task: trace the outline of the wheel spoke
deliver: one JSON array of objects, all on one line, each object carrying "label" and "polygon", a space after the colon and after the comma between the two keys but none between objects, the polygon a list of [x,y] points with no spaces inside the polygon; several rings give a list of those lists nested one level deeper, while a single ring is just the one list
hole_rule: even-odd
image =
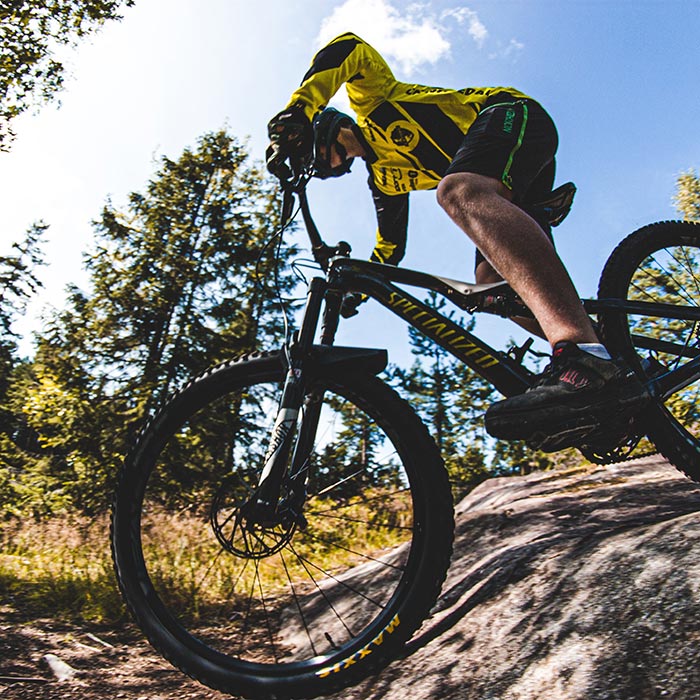
[{"label": "wheel spoke", "polygon": [[[328,571],[318,566],[311,561],[303,557],[298,557],[299,559],[304,565],[311,578],[313,579],[313,577],[306,566],[307,564],[320,572],[326,577],[334,581],[354,594],[366,600],[374,605],[378,608],[384,608],[383,604],[373,599],[357,588],[353,587],[345,581],[340,579]],[[317,583],[315,578],[313,583]]]},{"label": "wheel spoke", "polygon": [[361,553],[356,550],[340,544],[329,539],[311,535],[311,534],[305,532],[305,536],[317,542],[331,546],[344,551],[357,557],[365,560],[379,563],[396,570],[403,571],[403,567],[397,566],[386,562],[367,554]]},{"label": "wheel spoke", "polygon": [[315,565],[311,562],[302,557],[294,550],[293,546],[290,546],[290,548],[304,568],[308,576],[312,581],[316,589],[321,595],[329,608],[344,628],[350,638],[352,638],[353,634],[343,618],[338,612],[336,608],[309,569],[307,565],[308,563],[326,576],[337,581],[335,578]]},{"label": "wheel spoke", "polygon": [[[308,388],[324,396],[317,433],[301,437],[309,454],[298,453],[297,472],[282,479],[277,503],[263,509],[256,504],[259,474],[275,416],[284,364],[272,357],[267,361],[250,360],[223,366],[219,382],[215,373],[193,381],[165,407],[136,447],[132,464],[124,469],[113,521],[115,564],[140,624],[165,656],[188,673],[233,694],[251,693],[263,685],[268,696],[312,692],[287,677],[319,679],[318,693],[340,688],[345,670],[323,684],[320,679],[328,667],[348,662],[352,673],[373,668],[386,654],[354,656],[388,630],[383,653],[408,637],[432,607],[448,564],[451,545],[451,500],[448,480],[435,446],[409,406],[375,376],[354,376],[347,382],[324,375],[323,385]],[[401,615],[400,633],[391,634]]]},{"label": "wheel spoke", "polygon": [[298,611],[304,627],[305,632],[314,655],[318,655],[318,652],[312,638],[307,621],[302,609],[296,590],[294,582],[289,572],[286,561],[283,554],[281,552],[280,556],[294,600],[294,603]]}]

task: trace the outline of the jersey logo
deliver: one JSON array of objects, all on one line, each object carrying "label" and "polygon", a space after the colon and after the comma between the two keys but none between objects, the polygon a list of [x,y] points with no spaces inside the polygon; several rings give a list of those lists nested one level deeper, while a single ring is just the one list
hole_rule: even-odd
[{"label": "jersey logo", "polygon": [[400,126],[396,126],[392,131],[390,136],[394,144],[400,147],[408,147],[414,139],[414,133],[411,131]]}]

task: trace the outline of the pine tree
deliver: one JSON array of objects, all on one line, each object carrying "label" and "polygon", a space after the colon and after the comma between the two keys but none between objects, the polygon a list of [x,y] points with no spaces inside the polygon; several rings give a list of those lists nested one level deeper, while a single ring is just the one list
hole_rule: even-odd
[{"label": "pine tree", "polygon": [[[112,479],[136,430],[144,420],[176,387],[211,364],[279,341],[281,330],[277,297],[293,286],[289,276],[275,274],[274,245],[266,245],[279,226],[276,188],[259,166],[251,163],[245,148],[223,131],[201,136],[195,149],[186,149],[177,161],[165,157],[144,192],[131,194],[126,210],[120,211],[108,204],[95,224],[95,242],[85,261],[92,283],[88,292],[72,288],[67,308],[49,321],[40,338],[34,364],[14,400],[37,435],[42,449],[51,456],[51,478],[58,478],[74,504],[91,511],[105,506]],[[279,249],[282,259],[293,251],[284,245]]]},{"label": "pine tree", "polygon": [[[138,368],[141,381],[140,393],[162,401],[172,388],[211,362],[250,351],[260,343],[260,317],[275,305],[273,248],[263,248],[278,225],[276,190],[259,168],[248,163],[247,151],[223,131],[202,137],[195,152],[186,150],[177,162],[164,157],[160,171],[149,184],[145,194],[135,193],[130,196],[129,212],[121,214],[108,205],[96,225],[97,244],[87,260],[94,290],[80,314],[93,320],[93,337],[100,344],[89,351],[104,366],[114,366],[114,374],[125,377],[122,368]],[[277,336],[281,326],[268,318],[263,328],[268,338]],[[290,281],[285,280],[281,292],[288,290]]]},{"label": "pine tree", "polygon": [[12,371],[18,361],[16,357],[16,343],[17,335],[12,329],[13,321],[24,312],[27,302],[41,286],[36,269],[44,263],[41,248],[42,238],[48,226],[40,222],[34,224],[26,233],[23,241],[12,245],[11,254],[0,257],[0,431],[8,431],[13,420],[7,412],[5,404]]},{"label": "pine tree", "polygon": [[12,405],[11,397],[13,385],[25,370],[27,364],[17,356],[17,335],[12,328],[13,321],[25,311],[26,304],[41,286],[36,269],[43,264],[42,240],[48,226],[40,221],[34,224],[26,233],[23,241],[13,244],[10,255],[0,256],[0,502],[7,507],[22,498],[22,489],[17,478],[26,462],[36,462],[30,451],[33,444],[33,435],[26,425],[21,411],[17,411]]},{"label": "pine tree", "polygon": [[674,197],[674,202],[679,212],[681,212],[684,218],[691,221],[700,221],[700,179],[697,175],[694,170],[690,170],[678,176],[677,183],[677,191]]}]

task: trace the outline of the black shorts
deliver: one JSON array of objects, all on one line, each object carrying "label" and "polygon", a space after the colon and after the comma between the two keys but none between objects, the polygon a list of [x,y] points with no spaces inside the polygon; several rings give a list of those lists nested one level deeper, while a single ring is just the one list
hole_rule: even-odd
[{"label": "black shorts", "polygon": [[514,201],[524,201],[538,176],[554,159],[558,144],[558,137],[555,125],[545,110],[534,100],[513,98],[506,93],[500,93],[487,103],[470,128],[445,173],[472,172],[498,179],[513,191]]},{"label": "black shorts", "polygon": [[[468,171],[497,179],[513,192],[513,201],[527,211],[527,203],[544,199],[552,191],[555,174],[555,156],[558,144],[557,130],[551,118],[540,104],[531,99],[516,99],[506,93],[500,93],[489,101],[473,123],[444,175]],[[550,231],[547,221],[537,221],[549,236]],[[477,265],[483,258],[477,251]]]}]

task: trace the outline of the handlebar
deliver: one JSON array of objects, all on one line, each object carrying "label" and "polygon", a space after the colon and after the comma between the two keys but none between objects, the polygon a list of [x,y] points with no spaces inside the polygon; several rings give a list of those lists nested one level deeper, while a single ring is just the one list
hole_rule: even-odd
[{"label": "handlebar", "polygon": [[295,197],[299,199],[299,204],[309,240],[311,244],[313,257],[323,270],[327,271],[331,259],[338,256],[349,257],[351,250],[350,245],[342,240],[335,246],[330,246],[325,243],[312,217],[306,192],[306,188],[313,174],[310,160],[297,157],[286,156],[280,150],[275,150],[267,160],[268,168],[278,179],[283,193],[282,210],[282,220],[284,227],[290,221],[293,213]]}]

